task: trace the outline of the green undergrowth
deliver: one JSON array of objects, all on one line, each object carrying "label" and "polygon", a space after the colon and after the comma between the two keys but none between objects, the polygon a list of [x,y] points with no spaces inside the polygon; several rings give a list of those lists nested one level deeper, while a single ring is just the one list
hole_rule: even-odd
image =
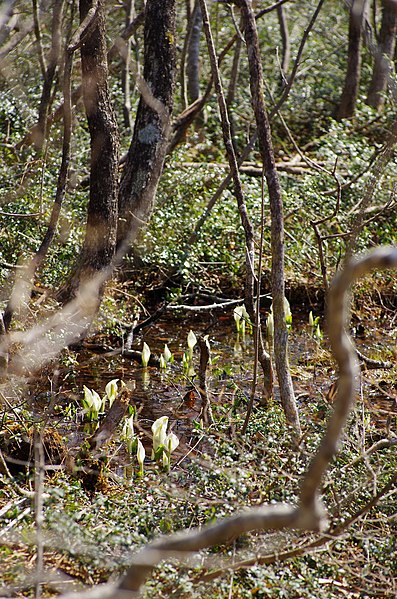
[{"label": "green undergrowth", "polygon": [[[295,450],[280,407],[276,404],[255,410],[245,437],[240,433],[244,412],[215,408],[216,423],[206,431],[197,423],[168,475],[155,465],[146,469],[143,478],[127,478],[121,473],[104,469],[105,484],[102,491],[86,491],[78,472],[69,475],[65,469],[48,472],[45,480],[42,539],[45,548],[44,563],[50,581],[44,585],[44,594],[52,593],[61,587],[54,574],[67,573],[71,578],[69,584],[96,584],[122,574],[128,566],[132,555],[152,539],[183,529],[193,529],[252,507],[277,502],[296,504],[300,483],[313,453],[318,445],[331,409],[323,399],[302,405],[303,440],[299,450]],[[341,589],[353,597],[373,596],[392,597],[393,580],[397,575],[396,516],[395,494],[388,493],[372,508],[360,513],[396,472],[397,456],[394,448],[379,450],[364,460],[360,459],[363,440],[367,449],[380,435],[358,405],[350,418],[340,453],[331,465],[323,485],[323,497],[330,519],[331,531],[356,514],[357,519],[336,537],[292,531],[245,534],[227,544],[208,549],[182,563],[172,560],[159,566],[145,588],[145,597],[204,597],[209,599],[221,597],[339,597]],[[32,487],[32,480],[17,476],[11,480],[3,473],[1,477],[0,505],[3,531],[0,548],[2,595],[31,596],[34,571],[36,536],[33,512],[34,498],[23,494]],[[307,548],[303,555],[284,560],[283,553],[317,541],[319,547]],[[232,564],[250,560],[251,567],[231,571]],[[206,576],[218,568],[224,572],[216,579],[206,581]],[[254,564],[264,556],[270,556],[270,565]],[[113,454],[113,443],[106,452]]]},{"label": "green undergrowth", "polygon": [[[337,180],[341,186],[339,210],[330,220],[322,223],[319,230],[324,239],[323,251],[328,278],[332,277],[345,252],[345,235],[356,222],[361,201],[367,192],[375,157],[379,153],[391,127],[392,114],[375,115],[360,96],[354,119],[338,123],[313,103],[309,119],[317,123],[307,142],[307,133],[296,129],[296,143],[305,152],[306,164],[278,121],[274,119],[274,144],[284,202],[286,275],[288,279],[322,285],[318,243],[312,222],[332,215],[338,202]],[[217,291],[241,286],[245,265],[244,235],[232,185],[222,194],[205,220],[195,242],[188,241],[193,229],[205,213],[208,202],[229,171],[220,141],[221,137],[214,98],[206,126],[212,133],[206,137],[199,128],[190,132],[187,143],[178,147],[167,159],[158,190],[154,211],[148,227],[141,235],[134,247],[136,277],[142,279],[145,270],[156,271],[160,279],[167,280],[170,274],[178,272],[176,286],[183,287],[203,285]],[[34,121],[34,113],[21,110],[21,101],[1,89],[0,128],[7,132],[7,143],[0,147],[0,174],[2,178],[0,201],[3,221],[8,223],[0,231],[0,275],[6,290],[12,285],[12,271],[5,266],[24,262],[38,249],[45,233],[55,195],[61,144],[60,131],[54,126],[44,158],[28,147],[18,148],[18,142]],[[85,180],[88,174],[88,142],[85,122],[79,119],[73,140],[73,156],[69,188],[62,210],[58,230],[39,277],[41,286],[59,287],[73,268],[84,238],[86,207],[89,189]],[[363,251],[375,245],[396,243],[397,221],[393,206],[395,171],[395,159],[393,155],[382,173],[375,173],[377,183],[365,217],[365,227],[355,246],[355,251]],[[260,235],[261,205],[261,177],[241,173],[243,190],[254,232],[257,253]],[[270,270],[270,216],[269,199],[265,190],[265,216],[263,270]],[[291,121],[304,111],[304,121],[308,122],[306,102],[297,106],[293,94],[284,110],[284,118]],[[283,161],[300,163],[300,171],[292,173],[282,170]],[[260,157],[255,149],[247,159],[250,164],[260,167]],[[238,143],[242,150],[248,139],[241,131]]]}]

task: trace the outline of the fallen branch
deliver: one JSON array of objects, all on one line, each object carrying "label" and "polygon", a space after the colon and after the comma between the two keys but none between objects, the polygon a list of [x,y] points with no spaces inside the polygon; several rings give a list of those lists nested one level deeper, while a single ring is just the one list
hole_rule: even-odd
[{"label": "fallen branch", "polygon": [[308,542],[304,542],[297,547],[289,550],[265,555],[258,555],[253,558],[231,564],[226,567],[207,573],[196,578],[196,582],[200,581],[207,582],[223,575],[231,570],[247,569],[254,566],[267,565],[278,563],[307,554],[317,549],[322,546],[327,545],[335,541],[355,522],[376,505],[393,487],[397,482],[397,474],[391,478],[391,479],[377,494],[373,499],[347,519],[336,526],[332,526],[317,538]]},{"label": "fallen branch", "polygon": [[369,369],[389,369],[394,367],[395,363],[389,361],[385,361],[373,359],[370,358],[361,353],[356,347],[355,349],[356,353],[358,357],[365,365]]}]

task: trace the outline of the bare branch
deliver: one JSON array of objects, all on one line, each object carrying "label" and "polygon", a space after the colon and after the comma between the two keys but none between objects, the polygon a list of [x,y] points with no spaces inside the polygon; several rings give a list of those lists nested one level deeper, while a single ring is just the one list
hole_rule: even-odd
[{"label": "bare branch", "polygon": [[312,511],[305,512],[290,505],[280,504],[279,505],[265,506],[226,519],[216,524],[188,532],[183,532],[149,545],[137,554],[126,574],[121,580],[118,586],[121,590],[137,591],[141,586],[151,571],[160,561],[172,557],[182,557],[188,553],[194,552],[218,544],[228,543],[243,533],[258,530],[280,530],[286,528],[290,528],[306,530],[319,530],[324,527],[324,521],[321,514],[317,514]]},{"label": "bare branch", "polygon": [[79,27],[73,36],[68,46],[68,52],[71,53],[75,52],[82,44],[87,36],[95,25],[95,20],[97,16],[99,0],[94,0],[91,7],[84,18]]},{"label": "bare branch", "polygon": [[359,374],[359,368],[353,344],[346,330],[349,318],[349,290],[354,281],[373,269],[383,270],[397,267],[397,248],[381,247],[359,258],[353,259],[346,264],[343,270],[336,275],[330,287],[328,305],[328,330],[331,349],[339,367],[337,394],[334,404],[334,411],[329,422],[326,433],[315,456],[310,465],[302,485],[300,500],[302,505],[308,508],[316,505],[319,490],[322,478],[331,460],[336,453],[341,433],[354,402],[356,393],[356,384]]}]

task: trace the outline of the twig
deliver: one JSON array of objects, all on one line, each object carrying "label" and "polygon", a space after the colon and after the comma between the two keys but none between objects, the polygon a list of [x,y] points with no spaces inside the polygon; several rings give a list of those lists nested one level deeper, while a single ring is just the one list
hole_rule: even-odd
[{"label": "twig", "polygon": [[238,305],[243,303],[245,299],[239,299],[235,300],[228,300],[220,303],[220,302],[198,306],[194,306],[182,304],[175,305],[169,304],[167,307],[167,311],[177,311],[181,310],[193,312],[201,312],[215,310],[213,309],[223,310],[232,306]]},{"label": "twig", "polygon": [[96,20],[98,8],[99,0],[94,0],[91,6],[83,20],[80,24],[77,30],[74,34],[68,45],[67,49],[68,53],[72,54],[82,45],[84,41],[96,24]]},{"label": "twig", "polygon": [[284,4],[290,1],[291,0],[279,0],[267,8],[263,9],[256,14],[257,19],[263,16],[264,15],[276,10]]},{"label": "twig", "polygon": [[397,481],[397,474],[381,489],[373,499],[347,519],[337,526],[328,528],[321,536],[309,542],[305,542],[296,548],[267,555],[261,556],[259,555],[254,558],[238,562],[228,566],[197,577],[196,581],[203,581],[207,582],[225,574],[226,571],[249,568],[255,566],[272,564],[285,561],[292,558],[307,554],[314,550],[335,540],[343,534],[354,522],[358,520],[378,503],[393,487]]},{"label": "twig", "polygon": [[36,558],[35,599],[39,599],[41,594],[41,588],[44,572],[44,553],[43,530],[43,503],[44,483],[45,465],[44,458],[43,441],[37,428],[34,432],[35,475],[35,499],[34,503],[35,509],[35,516]]},{"label": "twig", "polygon": [[380,440],[375,443],[369,448],[361,455],[352,461],[342,467],[342,470],[345,470],[354,466],[362,461],[374,453],[380,450],[389,448],[397,446],[397,436],[389,439],[385,438]]},{"label": "twig", "polygon": [[213,418],[210,399],[210,395],[207,383],[207,372],[210,359],[210,348],[208,339],[198,336],[198,343],[200,351],[199,376],[199,391],[202,403],[201,416],[205,425],[212,424],[213,422]]},{"label": "twig", "polygon": [[[261,333],[260,326],[260,301],[258,297],[256,302],[254,336],[254,352],[253,375],[251,391],[246,413],[245,419],[241,433],[245,434],[247,429],[254,403],[257,384],[258,369],[260,345],[260,337]],[[261,187],[261,223],[259,249],[259,254],[257,270],[257,293],[260,298],[261,285],[262,265],[264,242],[265,214],[264,179],[264,172],[262,172]]]},{"label": "twig", "polygon": [[42,44],[41,31],[39,19],[38,8],[37,0],[32,0],[33,12],[34,28],[36,40],[38,51],[38,55],[41,73],[44,80],[46,76],[46,67],[43,48]]},{"label": "twig", "polygon": [[7,262],[1,261],[0,263],[0,267],[9,270],[19,270],[19,269],[23,270],[27,267],[23,266],[25,265],[11,264]]},{"label": "twig", "polygon": [[394,367],[396,364],[390,361],[385,361],[373,359],[370,358],[361,353],[356,347],[355,351],[359,359],[365,364],[368,369],[389,369]]},{"label": "twig", "polygon": [[289,94],[296,76],[299,67],[302,54],[307,40],[313,28],[323,4],[324,4],[324,0],[320,0],[307,27],[304,32],[301,42],[299,46],[295,61],[290,75],[288,79],[288,83],[283,91],[281,96],[274,107],[270,112],[269,117],[270,121],[273,117],[279,110],[286,100]]},{"label": "twig", "polygon": [[311,528],[317,530],[320,523],[315,514],[304,514],[292,506],[280,504],[252,509],[248,512],[227,518],[215,524],[187,532],[176,534],[147,546],[134,557],[133,562],[125,575],[119,583],[118,588],[122,590],[137,591],[157,563],[161,560],[172,557],[182,558],[188,554],[218,544],[229,543],[238,536],[245,532],[256,530],[280,530],[286,528],[306,529]]},{"label": "twig", "polygon": [[382,178],[388,164],[391,159],[397,143],[397,124],[394,124],[391,129],[388,138],[379,154],[374,162],[373,169],[366,185],[360,207],[359,213],[354,215],[352,221],[352,227],[346,245],[345,260],[349,259],[353,253],[357,239],[361,232],[364,225],[365,212],[368,207]]},{"label": "twig", "polygon": [[0,217],[7,217],[26,218],[31,218],[35,217],[42,216],[42,212],[28,213],[12,213],[1,211],[0,212]]}]

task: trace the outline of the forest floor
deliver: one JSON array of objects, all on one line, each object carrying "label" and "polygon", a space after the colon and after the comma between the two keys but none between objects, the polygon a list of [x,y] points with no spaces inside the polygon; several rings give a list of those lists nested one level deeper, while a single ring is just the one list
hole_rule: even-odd
[{"label": "forest floor", "polygon": [[[40,593],[50,595],[106,581],[124,572],[132,554],[146,542],[165,533],[201,525],[251,506],[277,501],[294,502],[309,459],[320,440],[332,408],[336,372],[327,344],[321,307],[324,299],[313,289],[298,286],[289,290],[293,320],[290,336],[290,364],[304,433],[298,449],[294,447],[277,398],[263,407],[259,379],[256,406],[245,437],[240,433],[252,384],[253,340],[248,331],[244,337],[236,335],[232,308],[206,312],[168,311],[137,335],[132,346],[141,349],[143,340],[159,356],[167,343],[174,360],[165,371],[153,366],[146,368],[119,353],[109,355],[109,348],[120,348],[128,332],[109,307],[115,297],[125,296],[126,284],[117,283],[108,291],[109,297],[98,323],[98,331],[77,351],[68,350],[35,377],[2,384],[3,420],[1,443],[0,548],[2,596],[32,596],[37,590],[36,575],[41,575]],[[352,317],[352,337],[362,353],[373,359],[393,362],[392,368],[362,369],[360,395],[348,425],[343,445],[325,480],[323,493],[331,524],[326,534],[280,533],[250,533],[182,563],[173,561],[162,564],[145,587],[145,597],[320,597],[395,597],[397,593],[396,491],[386,487],[396,468],[397,378],[396,353],[397,326],[394,289],[373,284],[357,290]],[[102,395],[110,379],[123,380],[131,390],[135,430],[147,451],[143,476],[138,476],[136,458],[127,449],[120,424],[106,445],[82,460],[81,448],[98,425],[84,421],[83,384]],[[215,423],[207,428],[200,419],[200,398],[197,385],[198,356],[195,352],[189,371],[182,366],[189,331],[209,335],[212,357],[208,380]],[[169,426],[181,442],[171,457],[169,473],[150,459],[152,422],[163,416],[169,417]],[[47,471],[43,482],[38,481],[37,466],[39,456],[34,431],[41,430]],[[320,318],[318,330],[309,325],[309,311]],[[269,307],[263,309],[263,321]]]}]

